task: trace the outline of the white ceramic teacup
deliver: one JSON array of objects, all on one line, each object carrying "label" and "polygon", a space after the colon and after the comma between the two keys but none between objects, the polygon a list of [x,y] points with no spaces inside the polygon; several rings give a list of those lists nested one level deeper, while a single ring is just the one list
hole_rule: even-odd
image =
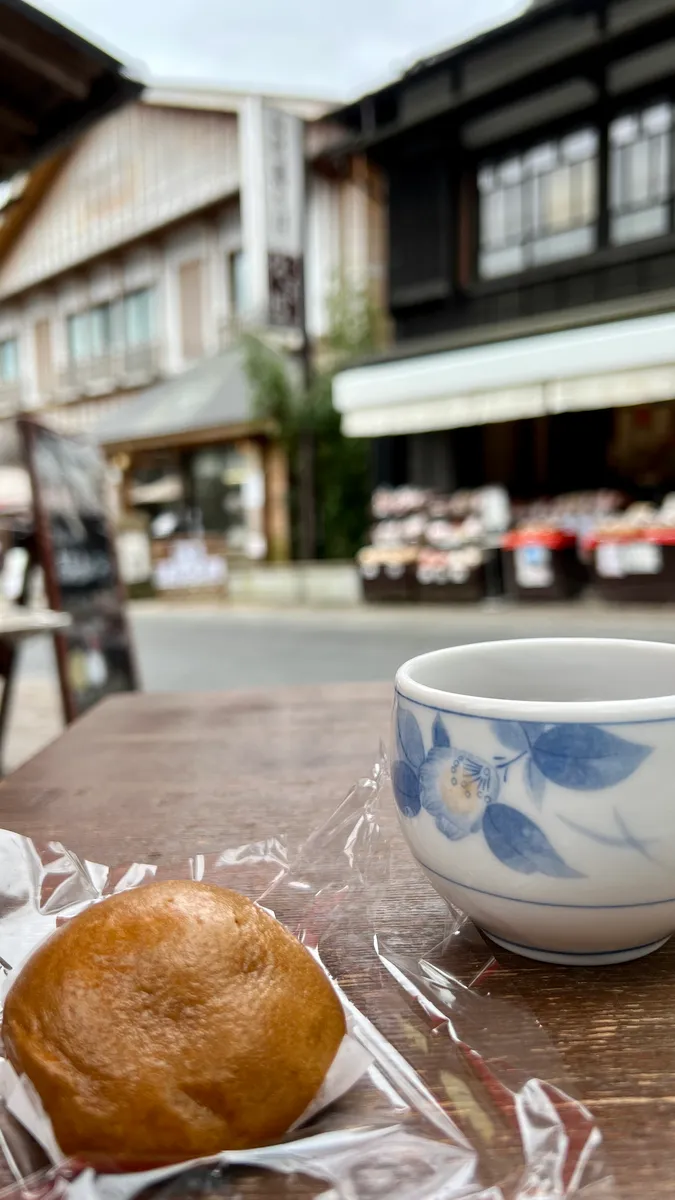
[{"label": "white ceramic teacup", "polygon": [[424,655],[405,664],[397,674],[391,757],[392,779],[404,838],[432,884],[443,897],[466,912],[489,937],[503,947],[531,958],[560,964],[593,965],[625,962],[657,950],[675,930],[675,645],[593,639],[541,639],[465,646]]}]

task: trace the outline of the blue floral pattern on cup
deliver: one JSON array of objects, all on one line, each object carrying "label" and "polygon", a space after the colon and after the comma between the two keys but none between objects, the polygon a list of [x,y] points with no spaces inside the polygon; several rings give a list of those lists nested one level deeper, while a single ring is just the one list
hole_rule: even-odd
[{"label": "blue floral pattern on cup", "polygon": [[438,828],[452,840],[460,840],[480,830],[487,805],[499,798],[500,780],[496,770],[478,757],[450,747],[433,747],[422,764],[419,774],[420,803],[435,819]]},{"label": "blue floral pattern on cup", "polygon": [[[491,762],[454,745],[444,717],[437,712],[432,729],[432,744],[427,750],[418,722],[411,710],[399,705],[396,726],[396,757],[392,767],[393,790],[401,813],[412,820],[424,809],[432,816],[438,829],[450,840],[459,841],[481,832],[492,854],[507,867],[519,873],[571,879],[583,877],[564,861],[537,823],[520,810],[504,802],[502,794],[512,768],[522,762],[527,790],[538,809],[545,803],[547,783],[576,792],[596,792],[611,788],[635,773],[652,749],[591,724],[546,724],[492,721],[492,733],[509,755],[497,754]],[[649,843],[635,837],[615,811],[615,829],[606,836],[577,823],[565,822],[578,833],[603,844],[627,847],[649,858]]]},{"label": "blue floral pattern on cup", "polygon": [[526,759],[526,777],[531,796],[540,806],[543,801],[547,779],[561,787],[577,791],[597,791],[612,787],[631,776],[651,752],[650,748],[630,741],[595,725],[573,723],[557,725],[494,721],[492,725],[493,733],[504,747],[518,753],[510,760],[498,759],[502,771],[518,762]]}]

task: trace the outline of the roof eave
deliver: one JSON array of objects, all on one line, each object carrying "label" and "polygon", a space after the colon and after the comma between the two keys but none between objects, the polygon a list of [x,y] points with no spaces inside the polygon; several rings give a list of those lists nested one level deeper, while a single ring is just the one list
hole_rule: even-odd
[{"label": "roof eave", "polygon": [[95,121],[141,94],[144,85],[126,75],[121,63],[105,51],[22,0],[0,0],[0,107],[3,117],[0,127],[0,180],[30,168],[43,158],[49,156]]}]

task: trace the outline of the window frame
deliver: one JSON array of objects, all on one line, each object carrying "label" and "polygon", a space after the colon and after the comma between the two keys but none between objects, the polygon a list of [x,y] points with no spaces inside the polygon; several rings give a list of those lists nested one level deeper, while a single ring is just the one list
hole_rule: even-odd
[{"label": "window frame", "polygon": [[[125,293],[122,298],[123,343],[126,349],[138,349],[154,345],[157,337],[156,320],[156,285],[148,285]],[[145,298],[145,324],[148,336],[138,338],[129,336],[130,330],[130,324],[129,317],[132,306],[138,303],[141,297]]]},{"label": "window frame", "polygon": [[[156,341],[156,285],[148,285],[66,315],[66,337],[69,365],[74,366],[87,362],[95,363],[102,362],[116,352],[125,349],[139,349],[154,345]],[[129,314],[130,304],[137,303],[140,296],[147,296],[145,325],[149,336],[138,338],[129,336]],[[84,353],[73,354],[78,327]],[[104,335],[100,340],[96,334],[96,321],[100,317]]]},{"label": "window frame", "polygon": [[[68,355],[68,361],[71,366],[76,366],[85,362],[91,361],[91,334],[90,309],[83,309],[67,314],[66,320],[66,336]],[[78,330],[81,330],[82,345],[85,349],[84,353],[75,353]]]},{"label": "window frame", "polygon": [[[601,133],[592,123],[584,122],[577,126],[483,160],[476,164],[477,225],[476,276],[481,283],[488,283],[594,253],[598,249],[601,190]],[[553,181],[562,179],[565,174],[568,182],[568,220],[557,224],[551,220],[555,197]],[[502,227],[502,237],[486,235],[486,223],[491,208]],[[573,143],[585,137],[590,139],[588,152],[575,152]],[[511,265],[490,268],[488,259],[507,258],[511,254]],[[560,253],[561,240],[574,241],[578,244]],[[501,217],[496,216],[501,206]]]},{"label": "window frame", "polygon": [[[91,361],[101,361],[110,355],[114,347],[114,301],[105,301],[92,306],[87,310],[90,329],[89,334],[90,356]],[[98,332],[103,330],[104,334],[99,347],[98,342]]]},{"label": "window frame", "polygon": [[[671,95],[661,94],[617,110],[608,122],[608,242],[611,247],[627,247],[645,241],[667,236],[675,231],[675,101]],[[640,197],[635,186],[635,176],[631,180],[628,174],[631,158],[635,158],[639,147],[645,149],[645,171],[638,176],[646,182],[645,196]],[[669,110],[669,124],[650,133],[644,122],[649,116],[665,109]],[[637,125],[636,134],[630,139],[618,141],[619,125],[633,121]],[[641,216],[647,219],[642,231],[622,234],[620,228]],[[664,219],[662,229],[649,228],[648,217],[660,212]],[[665,147],[665,161],[661,170],[658,166],[658,146]],[[622,194],[616,197],[617,183]]]}]

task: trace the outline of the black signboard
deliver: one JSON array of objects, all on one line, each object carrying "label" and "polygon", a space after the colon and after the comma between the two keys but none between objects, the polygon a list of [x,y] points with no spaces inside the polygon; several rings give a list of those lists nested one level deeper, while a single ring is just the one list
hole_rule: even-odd
[{"label": "black signboard", "polygon": [[271,326],[287,328],[301,328],[303,323],[303,258],[276,253],[269,253],[268,259],[269,301],[269,321]]},{"label": "black signboard", "polygon": [[67,721],[74,719],[108,694],[136,690],[138,685],[133,645],[125,610],[124,595],[119,577],[114,541],[107,518],[105,465],[98,448],[85,442],[62,436],[27,417],[20,422],[33,491],[38,559],[44,571],[46,593],[52,609],[70,614],[73,624],[55,638],[64,709]]}]

